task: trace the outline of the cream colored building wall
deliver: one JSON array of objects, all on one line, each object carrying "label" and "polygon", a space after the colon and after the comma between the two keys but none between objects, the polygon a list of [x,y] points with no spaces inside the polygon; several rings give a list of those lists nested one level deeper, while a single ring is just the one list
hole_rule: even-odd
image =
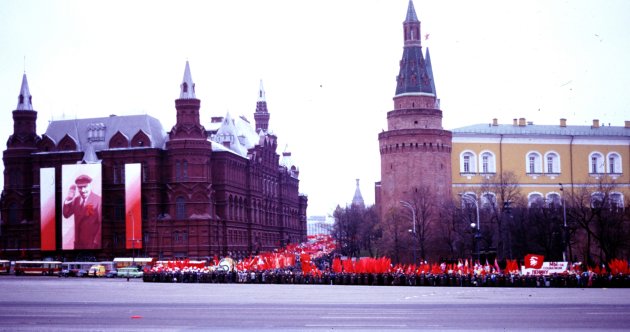
[{"label": "cream colored building wall", "polygon": [[[563,184],[565,190],[572,186],[579,187],[596,183],[598,176],[613,177],[618,185],[618,191],[623,193],[624,202],[627,206],[630,196],[630,137],[594,137],[532,136],[473,134],[462,134],[454,133],[452,149],[452,168],[453,190],[454,195],[480,186],[485,175],[480,174],[481,167],[480,162],[482,152],[488,151],[494,155],[496,162],[495,172],[510,171],[516,175],[521,186],[522,192],[526,197],[532,193],[540,193],[544,198],[550,193],[560,193],[559,183]],[[474,174],[461,174],[461,156],[464,151],[472,152],[476,157],[476,169]],[[590,175],[590,154],[598,151],[603,157],[605,165],[604,174]],[[559,157],[560,173],[548,174],[545,165],[545,155],[550,152],[556,153]],[[541,157],[541,173],[533,174],[528,174],[528,161],[527,157],[530,152],[538,152]],[[609,153],[615,153],[620,157],[622,169],[620,174],[609,175],[608,157]]]}]

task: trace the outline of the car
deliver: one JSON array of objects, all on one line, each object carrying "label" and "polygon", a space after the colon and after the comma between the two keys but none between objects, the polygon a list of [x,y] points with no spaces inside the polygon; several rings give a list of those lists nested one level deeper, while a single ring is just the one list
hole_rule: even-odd
[{"label": "car", "polygon": [[126,278],[142,278],[143,276],[143,272],[141,271],[136,267],[126,267],[122,268],[117,269],[117,277]]},{"label": "car", "polygon": [[102,277],[106,275],[106,269],[104,265],[98,264],[96,264],[91,266],[88,272],[88,276],[97,277]]},{"label": "car", "polygon": [[107,271],[105,275],[106,278],[115,278],[117,275],[117,271],[115,270],[109,270],[111,271]]}]

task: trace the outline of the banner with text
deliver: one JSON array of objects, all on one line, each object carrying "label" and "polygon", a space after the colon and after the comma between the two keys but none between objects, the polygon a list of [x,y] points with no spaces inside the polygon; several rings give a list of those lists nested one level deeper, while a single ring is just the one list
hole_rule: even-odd
[{"label": "banner with text", "polygon": [[523,275],[539,275],[544,276],[554,274],[559,274],[567,271],[568,266],[568,262],[543,262],[541,269],[526,268],[523,264],[521,271]]}]

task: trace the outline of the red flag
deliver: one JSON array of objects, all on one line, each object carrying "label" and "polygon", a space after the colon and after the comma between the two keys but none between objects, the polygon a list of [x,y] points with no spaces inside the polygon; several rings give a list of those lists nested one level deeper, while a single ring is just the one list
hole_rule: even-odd
[{"label": "red flag", "polygon": [[541,269],[544,261],[544,256],[542,255],[533,254],[529,254],[525,256],[525,268]]},{"label": "red flag", "polygon": [[495,257],[494,266],[496,270],[496,273],[501,273],[501,270],[498,263],[497,259]]}]

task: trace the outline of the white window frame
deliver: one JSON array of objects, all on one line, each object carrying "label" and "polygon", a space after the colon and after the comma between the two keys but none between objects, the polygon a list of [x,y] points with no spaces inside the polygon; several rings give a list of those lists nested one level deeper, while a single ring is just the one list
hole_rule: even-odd
[{"label": "white window frame", "polygon": [[537,199],[540,199],[541,203],[545,204],[545,197],[542,193],[538,192],[532,192],[528,194],[528,208],[531,207],[532,203],[534,202],[532,199],[533,196],[537,196]]},{"label": "white window frame", "polygon": [[[496,160],[494,153],[490,152],[492,151],[483,151],[480,153],[479,164],[479,169],[481,174],[489,174],[496,173],[496,164],[495,160]],[[484,157],[487,157],[487,169],[484,169]]]},{"label": "white window frame", "polygon": [[[588,161],[588,173],[592,175],[600,175],[605,173],[606,171],[604,156],[605,155],[600,152],[596,151],[594,151],[589,154]],[[593,159],[596,158],[595,163],[595,165],[593,165]]]},{"label": "white window frame", "polygon": [[[621,156],[619,153],[613,151],[608,153],[606,158],[607,166],[606,164],[606,169],[607,173],[615,175],[618,174],[622,174],[623,172]],[[611,159],[613,159],[613,163],[611,165]]]},{"label": "white window frame", "polygon": [[[486,208],[490,208],[494,205],[496,208],[497,202],[497,198],[495,193],[491,192],[484,192],[481,196],[480,204],[482,209]],[[489,198],[488,200],[488,195],[492,197],[492,202]]]},{"label": "white window frame", "polygon": [[[561,173],[561,169],[560,156],[557,152],[553,151],[549,151],[545,154],[544,159],[544,169],[545,173],[550,174],[559,174]],[[549,169],[549,158],[552,158],[551,171],[550,173]]]},{"label": "white window frame", "polygon": [[[476,174],[477,172],[476,168],[477,160],[476,154],[472,151],[468,150],[464,150],[460,155],[460,173],[465,174]],[[464,163],[465,156],[469,156],[469,170],[465,172],[465,161]]]},{"label": "white window frame", "polygon": [[[546,198],[545,201],[549,207],[551,204],[552,203],[557,204],[560,206],[562,206],[563,205],[562,196],[560,193],[554,192],[550,192],[546,194]],[[557,201],[553,199],[553,197],[557,197]]]},{"label": "white window frame", "polygon": [[[526,154],[525,163],[526,174],[531,174],[533,175],[538,174],[542,174],[542,157],[540,153],[536,151],[530,151]],[[532,173],[532,171],[530,163],[530,157],[534,157],[534,168]],[[540,195],[543,197],[545,196]]]}]

